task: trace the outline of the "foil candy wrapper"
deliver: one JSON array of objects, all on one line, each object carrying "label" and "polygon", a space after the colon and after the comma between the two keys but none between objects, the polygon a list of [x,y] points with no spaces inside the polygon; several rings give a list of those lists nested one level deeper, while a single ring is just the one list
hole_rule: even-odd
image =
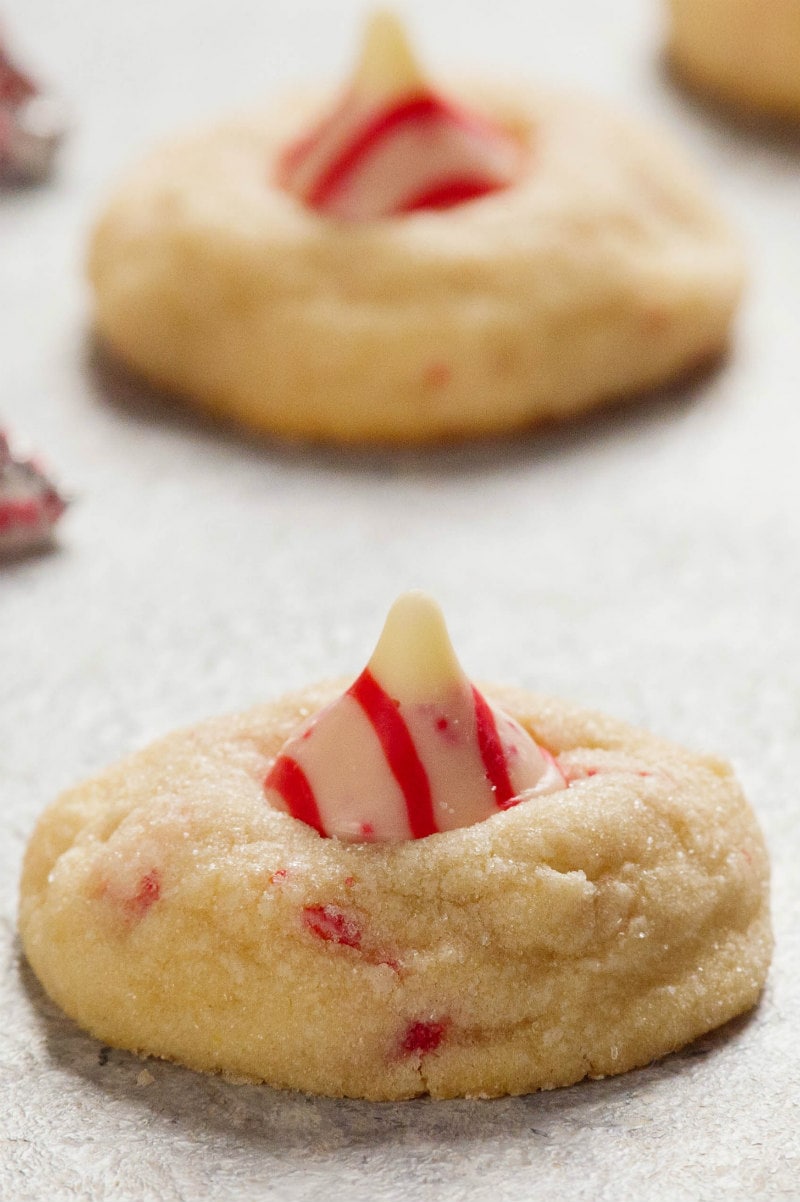
[{"label": "foil candy wrapper", "polygon": [[30,77],[13,63],[0,39],[0,181],[21,182],[38,182],[45,179],[51,171],[55,155],[66,131],[66,120],[62,105],[54,96],[42,91]]},{"label": "foil candy wrapper", "polygon": [[0,430],[0,557],[24,552],[46,546],[51,539],[54,526],[65,510],[67,503],[35,460],[15,457],[11,451],[7,437]]}]

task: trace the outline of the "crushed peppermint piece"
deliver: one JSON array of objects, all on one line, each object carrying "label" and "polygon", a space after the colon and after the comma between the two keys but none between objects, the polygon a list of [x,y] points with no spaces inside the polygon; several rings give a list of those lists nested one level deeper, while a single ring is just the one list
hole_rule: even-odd
[{"label": "crushed peppermint piece", "polygon": [[330,904],[324,905],[305,906],[303,912],[303,920],[307,930],[319,939],[357,949],[361,947],[362,935],[359,924],[352,916],[335,906]]},{"label": "crushed peppermint piece", "polygon": [[5,47],[0,41],[0,180],[14,182],[37,182],[46,178],[51,170],[56,152],[64,136],[66,123],[62,107],[53,96],[42,91],[32,78],[12,61]]},{"label": "crushed peppermint piece", "polygon": [[66,502],[46,476],[37,461],[15,457],[12,453],[6,436],[0,431],[0,556],[22,552],[46,544],[56,523],[66,508]]},{"label": "crushed peppermint piece", "polygon": [[402,1056],[421,1055],[428,1054],[436,1050],[441,1044],[446,1034],[448,1023],[444,1021],[422,1021],[418,1020],[410,1023],[403,1034],[400,1044],[400,1052]]}]

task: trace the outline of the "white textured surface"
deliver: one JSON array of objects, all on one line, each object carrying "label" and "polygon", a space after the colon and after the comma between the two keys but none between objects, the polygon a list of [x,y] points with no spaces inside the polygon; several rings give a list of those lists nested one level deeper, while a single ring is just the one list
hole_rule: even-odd
[{"label": "white textured surface", "polygon": [[[405,5],[431,58],[579,83],[662,120],[702,156],[723,200],[750,240],[754,279],[733,357],[715,376],[629,411],[530,439],[446,453],[356,456],[261,447],[161,406],[92,355],[79,265],[85,229],[111,174],[157,134],[245,102],[279,81],[343,63],[352,40],[354,2],[258,5],[242,0],[143,0],[138,5],[12,0],[5,14],[19,41],[69,93],[78,126],[51,188],[0,196],[0,418],[47,451],[76,499],[57,553],[0,568],[1,1045],[0,1196],[11,1199],[194,1199],[504,1200],[796,1198],[799,1162],[800,898],[797,778],[800,773],[800,411],[797,394],[800,144],[733,129],[677,96],[658,72],[656,11],[640,0],[564,0],[556,7],[495,0],[466,8],[452,0]],[[444,604],[459,654],[471,673],[564,694],[733,759],[763,821],[773,854],[777,951],[767,995],[754,1017],[651,1069],[550,1094],[490,1103],[343,1104],[233,1085],[101,1048],[58,1016],[21,963],[13,932],[19,857],[37,813],[57,790],[171,727],[363,664],[393,594],[411,585],[430,588]]]}]

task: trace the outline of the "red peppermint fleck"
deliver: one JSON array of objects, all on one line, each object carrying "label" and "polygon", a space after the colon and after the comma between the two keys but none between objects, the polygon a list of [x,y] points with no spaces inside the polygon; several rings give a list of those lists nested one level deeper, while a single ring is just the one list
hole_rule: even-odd
[{"label": "red peppermint fleck", "polygon": [[[302,916],[304,925],[309,932],[323,941],[354,948],[360,952],[368,964],[389,967],[393,972],[400,973],[401,969],[400,961],[391,954],[391,949],[384,947],[364,947],[361,924],[354,915],[333,904],[304,907]],[[349,876],[345,881],[345,886],[349,888],[355,884],[355,878]]]},{"label": "red peppermint fleck", "polygon": [[448,745],[454,747],[461,745],[463,741],[462,736],[462,731],[458,720],[454,721],[442,713],[433,719],[434,727],[439,737]]},{"label": "red peppermint fleck", "polygon": [[[557,761],[553,760],[564,779],[566,784],[570,785],[576,781],[593,777],[609,770],[595,766],[587,767],[576,765],[566,767]],[[644,778],[652,777],[655,773],[645,770],[630,770],[632,774]]]},{"label": "red peppermint fleck", "polygon": [[440,362],[434,362],[429,364],[424,373],[424,384],[428,387],[434,389],[442,388],[448,384],[452,376],[452,370],[446,363]]},{"label": "red peppermint fleck", "polygon": [[328,904],[303,907],[303,922],[311,934],[325,941],[358,949],[361,947],[362,935],[359,923],[350,915],[336,906]]},{"label": "red peppermint fleck", "polygon": [[124,902],[124,906],[132,918],[139,919],[143,917],[154,903],[159,900],[161,889],[161,874],[157,868],[153,868],[140,879],[136,892]]},{"label": "red peppermint fleck", "polygon": [[344,882],[346,888],[352,888],[355,884],[355,878],[352,876],[348,876]]},{"label": "red peppermint fleck", "polygon": [[282,867],[273,872],[269,879],[271,884],[278,884],[287,879],[288,875],[288,871]]},{"label": "red peppermint fleck", "polygon": [[601,770],[596,767],[592,767],[586,768],[580,765],[571,765],[567,766],[554,759],[554,761],[564,780],[566,785],[569,786],[577,781],[597,775]]},{"label": "red peppermint fleck", "polygon": [[418,1020],[410,1023],[403,1034],[400,1044],[400,1052],[401,1056],[424,1055],[435,1051],[443,1041],[449,1024],[447,1020],[433,1021],[424,1021]]}]

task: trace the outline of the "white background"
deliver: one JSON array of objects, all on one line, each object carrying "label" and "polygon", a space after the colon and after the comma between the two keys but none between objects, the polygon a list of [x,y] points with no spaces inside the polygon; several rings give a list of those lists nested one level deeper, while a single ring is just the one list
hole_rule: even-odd
[{"label": "white background", "polygon": [[[660,64],[661,15],[654,0],[560,0],[559,4],[412,2],[402,5],[429,64],[547,80],[594,92],[670,128],[693,152],[749,244],[753,278],[730,360],[711,376],[626,410],[520,439],[444,452],[346,454],[261,445],[166,405],[102,359],[93,348],[82,264],[87,230],[115,173],[156,137],[259,99],[289,80],[341,73],[352,56],[360,4],[200,0],[12,0],[3,11],[18,52],[63,89],[73,113],[74,130],[52,185],[0,195],[0,422],[44,452],[75,499],[54,554],[0,567],[0,1015],[0,1195],[16,1199],[415,1199],[730,1199],[795,1197],[800,1163],[796,1038],[800,1025],[800,799],[800,501],[797,327],[800,314],[800,140],[738,127],[679,93]],[[21,962],[14,932],[18,863],[36,815],[58,790],[172,727],[363,666],[393,595],[410,586],[425,586],[441,600],[467,671],[567,696],[733,760],[767,832],[774,863],[775,964],[764,1001],[753,1017],[660,1065],[616,1079],[517,1100],[373,1106],[239,1087],[150,1061],[151,1085],[136,1084],[143,1063],[116,1051],[101,1065],[98,1045],[59,1016]]]}]

